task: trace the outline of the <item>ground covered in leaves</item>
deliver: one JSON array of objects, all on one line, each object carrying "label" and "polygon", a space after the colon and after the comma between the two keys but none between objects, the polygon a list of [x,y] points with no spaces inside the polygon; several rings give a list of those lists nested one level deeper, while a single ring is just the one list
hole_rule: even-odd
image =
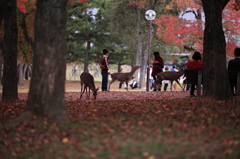
[{"label": "ground covered in leaves", "polygon": [[[79,101],[79,93],[65,93],[66,105],[70,120],[69,124],[60,126],[50,123],[46,120],[39,121],[35,116],[31,122],[21,123],[15,128],[11,128],[5,127],[0,130],[0,158],[6,158],[67,159],[168,159],[197,158],[226,159],[230,158],[235,159],[240,158],[240,98],[235,96],[233,100],[219,101],[210,98],[196,97],[190,97],[188,92],[156,92],[134,91],[124,92],[115,91],[111,92],[100,92],[96,100],[86,100],[86,95]],[[0,117],[1,125],[7,125],[11,119],[23,112],[26,106],[27,93],[19,93],[20,102],[0,102]]]}]

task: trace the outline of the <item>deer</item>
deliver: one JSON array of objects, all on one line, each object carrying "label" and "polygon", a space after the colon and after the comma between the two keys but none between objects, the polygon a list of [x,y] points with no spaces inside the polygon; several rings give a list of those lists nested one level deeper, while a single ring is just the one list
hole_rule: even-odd
[{"label": "deer", "polygon": [[[80,76],[81,91],[80,98],[81,100],[83,93],[84,95],[85,89],[86,91],[87,99],[90,99],[90,90],[92,90],[93,94],[95,100],[97,96],[97,92],[99,88],[100,87],[96,88],[94,82],[94,78],[91,74],[87,72],[83,72]],[[84,88],[83,90],[83,86],[84,84]],[[89,88],[89,90],[86,89]]]},{"label": "deer", "polygon": [[158,85],[161,85],[162,81],[165,80],[170,80],[171,82],[171,92],[172,90],[172,85],[173,81],[177,82],[177,83],[182,89],[184,92],[184,88],[181,85],[178,80],[184,73],[184,72],[183,68],[181,71],[177,72],[171,72],[173,71],[165,72],[161,72],[156,75],[157,76],[156,80],[154,84],[154,88],[157,90]]},{"label": "deer", "polygon": [[125,73],[120,73],[122,72],[118,73],[112,73],[111,76],[112,79],[109,84],[108,90],[110,91],[110,85],[117,80],[117,81],[121,82],[125,82],[127,87],[127,92],[128,90],[128,83],[131,79],[131,78],[137,69],[138,69],[142,66],[132,66],[132,68],[131,72]]}]

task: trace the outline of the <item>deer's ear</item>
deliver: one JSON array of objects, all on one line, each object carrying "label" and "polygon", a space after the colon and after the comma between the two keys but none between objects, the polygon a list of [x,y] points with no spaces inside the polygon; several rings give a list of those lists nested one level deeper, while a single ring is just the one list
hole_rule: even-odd
[{"label": "deer's ear", "polygon": [[99,90],[99,86],[96,90],[98,91]]}]

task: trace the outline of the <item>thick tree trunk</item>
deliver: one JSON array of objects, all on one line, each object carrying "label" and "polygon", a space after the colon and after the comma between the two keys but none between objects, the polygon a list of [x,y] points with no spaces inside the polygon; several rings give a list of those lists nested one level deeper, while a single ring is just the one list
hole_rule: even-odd
[{"label": "thick tree trunk", "polygon": [[1,0],[0,3],[0,27],[2,23],[3,22],[5,13],[4,14],[4,9],[6,5],[7,0]]},{"label": "thick tree trunk", "polygon": [[37,0],[37,6],[35,24],[35,49],[33,59],[33,74],[30,85],[29,98],[27,106],[27,110],[28,110],[39,116],[47,117],[50,121],[58,123],[63,123],[68,121],[68,120],[64,98],[65,88],[65,79],[66,63],[65,59],[66,47],[65,34],[66,36],[66,12],[67,0]]},{"label": "thick tree trunk", "polygon": [[230,0],[202,0],[204,10],[205,14],[205,19],[204,42],[204,50],[203,54],[204,72],[203,77],[204,75],[203,83],[204,81],[204,88],[203,90],[204,96],[210,96],[214,97],[219,100],[224,99],[228,99],[231,95],[226,66],[226,43],[222,25],[222,12],[224,8],[229,1]]},{"label": "thick tree trunk", "polygon": [[3,87],[2,100],[5,101],[11,101],[18,100],[18,96],[17,75],[17,40],[18,34],[16,16],[16,0],[7,0],[4,12],[6,16],[4,18],[4,38],[3,57],[4,62],[3,81]]}]

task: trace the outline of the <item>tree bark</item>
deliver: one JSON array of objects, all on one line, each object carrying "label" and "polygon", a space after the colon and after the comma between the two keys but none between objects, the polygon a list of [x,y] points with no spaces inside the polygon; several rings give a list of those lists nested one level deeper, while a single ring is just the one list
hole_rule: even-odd
[{"label": "tree bark", "polygon": [[47,117],[50,121],[58,123],[63,123],[68,122],[68,120],[64,98],[65,88],[66,64],[65,56],[66,50],[66,42],[65,38],[66,32],[67,0],[37,0],[37,6],[35,24],[35,41],[33,61],[33,74],[30,85],[30,90],[28,95],[29,99],[27,105],[27,110],[31,111],[38,116]]},{"label": "tree bark", "polygon": [[139,71],[140,71],[139,88],[141,88],[145,86],[145,79],[146,69],[145,65],[146,67],[146,62],[143,62],[142,64],[142,57],[141,59],[143,52],[143,45],[142,38],[141,27],[142,29],[141,22],[141,12],[140,8],[136,6],[136,13],[137,17],[136,22],[137,38],[137,48],[136,61],[136,65],[140,65],[141,66],[140,70],[138,70],[136,71],[134,76],[135,76],[137,80],[138,76]]},{"label": "tree bark", "polygon": [[230,0],[202,0],[205,16],[204,42],[203,44],[204,48],[203,55],[203,63],[204,70],[203,74],[204,80],[203,78],[204,85],[203,92],[205,97],[206,96],[214,97],[218,100],[227,99],[231,97],[231,93],[228,78],[226,66],[226,43],[222,25],[222,12],[224,8],[229,1]]},{"label": "tree bark", "polygon": [[18,100],[18,95],[17,74],[17,40],[18,34],[16,16],[16,0],[9,0],[5,3],[6,5],[4,11],[4,15],[6,15],[4,18],[4,35],[3,58],[4,62],[3,79],[3,85],[2,100],[5,101],[13,101]]},{"label": "tree bark", "polygon": [[89,60],[89,53],[91,48],[90,44],[91,46],[91,42],[89,41],[87,41],[87,46],[85,56],[84,68],[84,72],[89,72],[89,62],[88,64]]},{"label": "tree bark", "polygon": [[4,19],[5,12],[4,11],[6,4],[7,0],[1,0],[0,3],[0,27]]},{"label": "tree bark", "polygon": [[2,81],[3,67],[3,60],[0,60],[0,80],[2,86]]},{"label": "tree bark", "polygon": [[27,64],[25,64],[19,63],[18,66],[18,85],[19,85],[23,86],[24,85],[24,81],[26,76],[27,66]]}]

